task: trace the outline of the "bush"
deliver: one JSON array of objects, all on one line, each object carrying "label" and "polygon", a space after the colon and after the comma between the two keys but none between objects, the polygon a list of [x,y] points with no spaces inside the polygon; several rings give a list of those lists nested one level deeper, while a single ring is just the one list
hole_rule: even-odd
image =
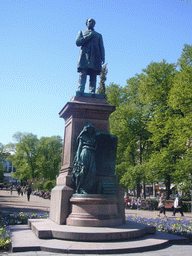
[{"label": "bush", "polygon": [[155,199],[147,200],[149,199],[145,200],[148,202],[149,208],[151,210],[157,210],[158,205],[158,201]]},{"label": "bush", "polygon": [[44,185],[44,189],[48,191],[51,191],[54,186],[55,186],[55,182],[53,181],[49,181],[51,180],[47,181],[46,181]]},{"label": "bush", "polygon": [[191,212],[191,202],[189,201],[182,201],[183,205],[183,212]]}]

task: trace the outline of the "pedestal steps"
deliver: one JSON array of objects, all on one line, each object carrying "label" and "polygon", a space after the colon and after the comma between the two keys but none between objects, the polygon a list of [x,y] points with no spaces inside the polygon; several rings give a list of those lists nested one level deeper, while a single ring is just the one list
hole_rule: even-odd
[{"label": "pedestal steps", "polygon": [[[12,252],[37,251],[47,251],[61,253],[91,254],[112,254],[133,252],[137,252],[162,249],[170,243],[186,243],[188,240],[184,238],[160,232],[154,233],[154,227],[150,227],[140,224],[132,222],[128,222],[124,225],[118,227],[110,228],[105,227],[100,228],[84,227],[71,227],[64,225],[59,225],[49,220],[29,220],[31,228],[27,225],[11,226],[12,238]],[[37,237],[41,237],[41,239]]]},{"label": "pedestal steps", "polygon": [[29,225],[37,237],[41,239],[58,239],[75,241],[94,242],[114,241],[129,240],[135,238],[141,237],[147,234],[154,234],[156,230],[155,227],[145,225],[128,221],[123,225],[115,227],[83,227],[63,225],[59,225],[48,219],[29,219]]}]

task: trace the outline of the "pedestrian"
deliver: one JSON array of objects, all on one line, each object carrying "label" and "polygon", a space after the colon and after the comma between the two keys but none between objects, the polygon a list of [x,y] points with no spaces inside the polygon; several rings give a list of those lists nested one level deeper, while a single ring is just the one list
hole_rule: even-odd
[{"label": "pedestrian", "polygon": [[23,187],[21,187],[20,194],[21,192],[21,196],[23,196]]},{"label": "pedestrian", "polygon": [[12,196],[13,189],[13,185],[11,183],[10,188],[10,193]]},{"label": "pedestrian", "polygon": [[131,201],[131,209],[135,209],[136,207],[136,201],[134,197],[133,197]]},{"label": "pedestrian", "polygon": [[19,197],[20,195],[21,187],[19,186],[17,186],[17,191]]},{"label": "pedestrian", "polygon": [[159,201],[158,207],[159,209],[159,215],[158,215],[160,218],[160,214],[163,213],[166,218],[165,209],[165,200],[164,193],[162,193],[160,198]]},{"label": "pedestrian", "polygon": [[127,208],[129,208],[131,203],[131,199],[129,199],[128,195],[127,198],[125,200],[125,208],[129,209]]},{"label": "pedestrian", "polygon": [[178,194],[175,194],[174,206],[173,215],[171,216],[175,216],[176,212],[178,212],[179,211],[182,217],[183,215],[184,217],[182,206],[182,201],[178,196]]},{"label": "pedestrian", "polygon": [[139,197],[137,201],[137,210],[140,210],[141,204],[142,206],[142,201],[140,197]]},{"label": "pedestrian", "polygon": [[30,200],[30,196],[32,192],[32,190],[30,186],[27,188],[27,198],[29,202]]}]

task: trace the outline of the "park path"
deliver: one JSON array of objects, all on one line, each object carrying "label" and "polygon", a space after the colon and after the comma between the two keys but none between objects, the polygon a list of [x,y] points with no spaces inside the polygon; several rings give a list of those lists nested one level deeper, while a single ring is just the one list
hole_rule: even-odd
[{"label": "park path", "polygon": [[27,201],[27,195],[24,194],[23,196],[18,196],[16,191],[13,191],[12,195],[11,195],[9,190],[0,190],[0,212],[6,212],[4,213],[13,212],[49,212],[50,208],[50,200],[48,199],[44,199],[44,198],[32,195],[31,194],[30,201]]},{"label": "park path", "polygon": [[[31,195],[29,203],[27,200],[27,196],[26,195],[20,196],[18,196],[16,191],[15,190],[11,196],[10,191],[6,190],[0,190],[0,212],[49,212],[50,208],[50,204],[51,200],[42,198],[37,196]],[[131,215],[139,217],[155,218],[158,214],[158,211],[152,211],[138,210],[126,209],[125,212],[126,215]],[[167,217],[172,218],[176,218],[180,217],[180,213],[176,213],[176,217],[172,217],[172,212],[170,212],[172,211],[166,212]],[[184,213],[184,218],[191,218],[192,220],[192,214],[190,213]],[[162,213],[160,217],[163,217]]]},{"label": "park path", "polygon": [[[50,208],[50,200],[41,198],[37,196],[31,195],[30,201],[28,203],[26,195],[18,196],[16,191],[13,191],[13,193],[11,196],[10,191],[0,190],[0,212],[48,212]],[[147,252],[142,253],[143,256],[163,256],[167,255],[172,256],[183,256],[183,252],[187,256],[192,256],[192,245],[190,244],[188,245],[173,245],[169,247],[160,250]],[[33,251],[17,253],[12,253],[9,251],[0,252],[0,255],[5,256],[63,256],[78,256],[74,254],[53,253],[44,251],[36,251],[38,252]],[[138,210],[126,209],[126,215],[132,215],[136,216],[141,217],[155,218],[158,212],[156,211],[150,211]],[[141,255],[140,251],[139,253],[121,254],[127,256],[132,256]],[[192,213],[183,213],[185,214],[184,218],[192,218]],[[167,216],[171,218],[172,212],[167,212]],[[175,217],[180,217],[179,212]],[[87,254],[87,255],[92,256],[94,255]],[[99,256],[98,254],[93,256]],[[112,254],[115,255],[117,254]]]},{"label": "park path", "polygon": [[[125,212],[126,216],[131,215],[137,217],[156,218],[159,213],[159,211],[140,210],[126,209]],[[181,217],[181,214],[179,212],[174,216],[172,216],[173,211],[166,211],[166,216],[169,218],[180,218],[180,217],[183,219],[192,219],[192,214],[190,213],[185,213],[184,211],[184,217]],[[162,214],[160,214],[160,217],[164,217],[164,215]]]}]

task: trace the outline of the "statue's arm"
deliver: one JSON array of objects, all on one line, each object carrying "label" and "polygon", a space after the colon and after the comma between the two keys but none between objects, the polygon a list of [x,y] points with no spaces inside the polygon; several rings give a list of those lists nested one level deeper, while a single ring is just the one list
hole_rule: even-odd
[{"label": "statue's arm", "polygon": [[93,37],[94,33],[94,31],[91,32],[86,35],[83,35],[82,31],[79,31],[79,32],[76,39],[76,45],[78,46],[82,46]]}]

